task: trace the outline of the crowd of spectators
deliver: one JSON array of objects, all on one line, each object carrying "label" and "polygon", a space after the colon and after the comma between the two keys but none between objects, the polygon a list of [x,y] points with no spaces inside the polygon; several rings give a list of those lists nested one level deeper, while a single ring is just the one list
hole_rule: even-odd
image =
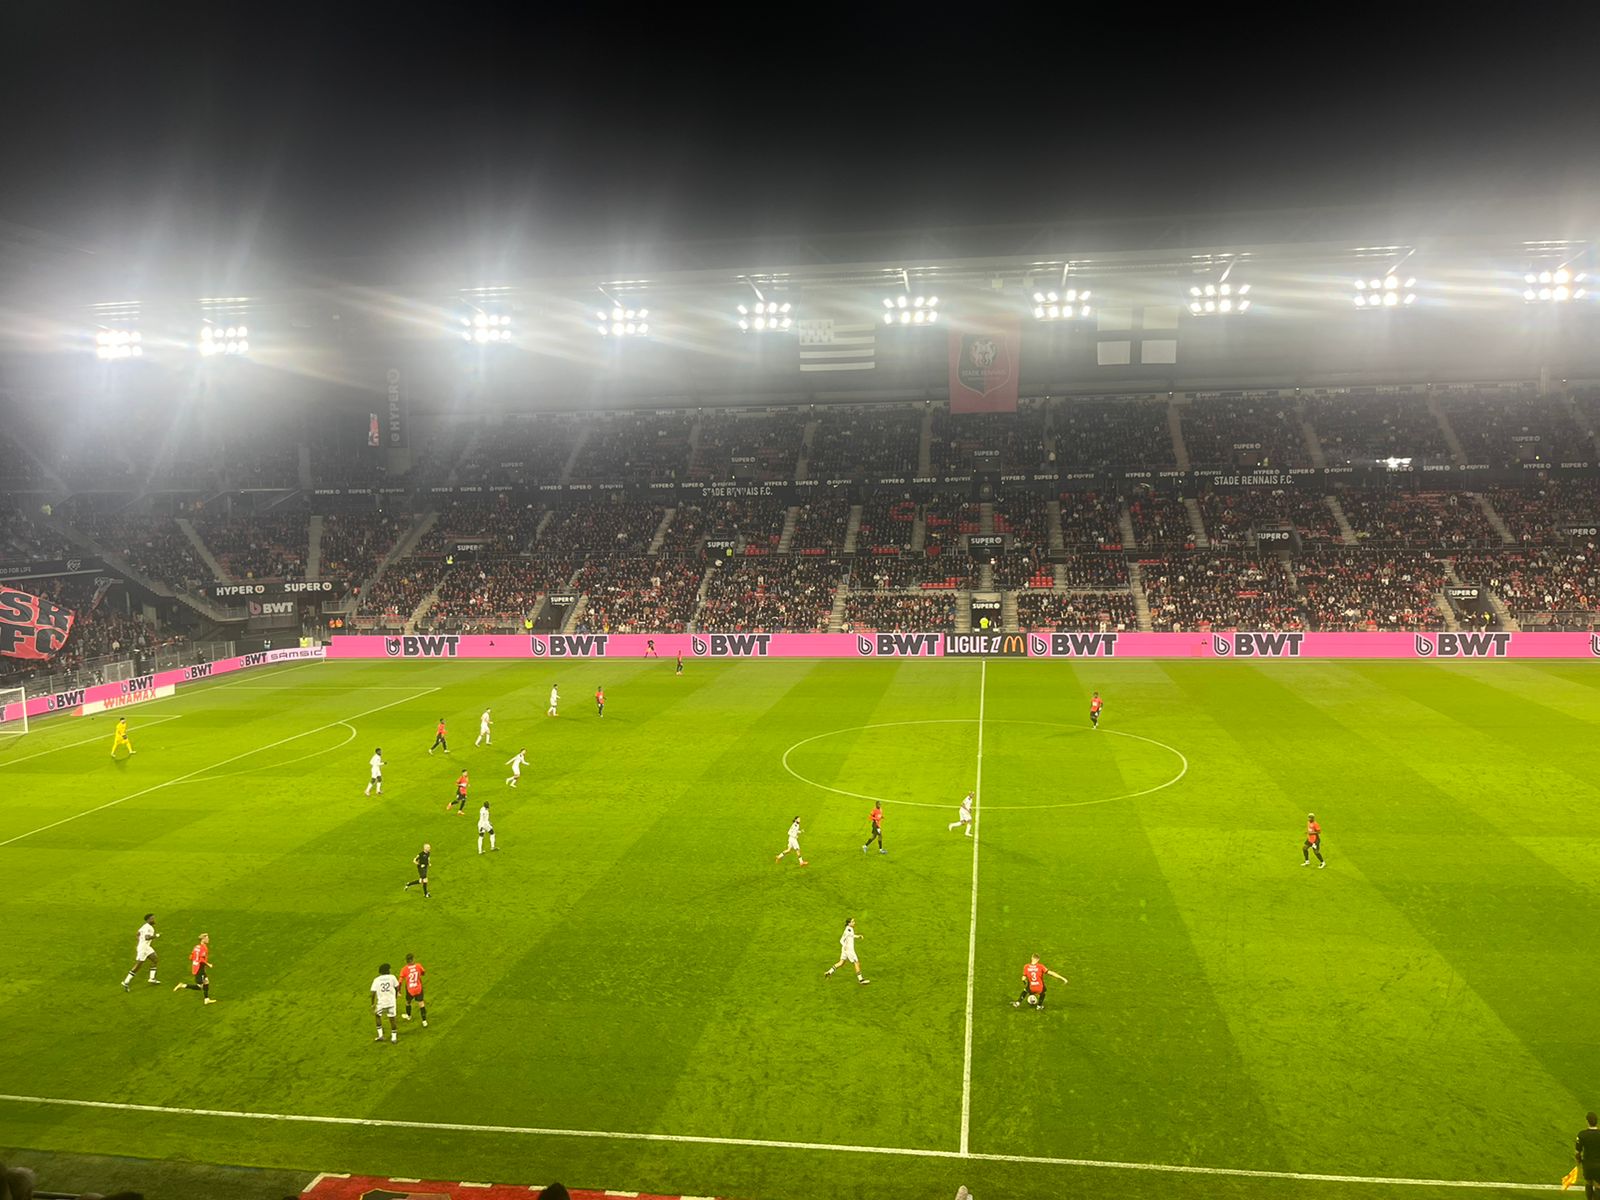
[{"label": "crowd of spectators", "polygon": [[212,579],[211,573],[190,540],[170,516],[111,514],[81,507],[66,519],[108,553],[123,557],[134,570],[150,579],[177,589],[188,589]]},{"label": "crowd of spectators", "polygon": [[816,555],[836,553],[842,550],[852,505],[849,499],[844,497],[822,496],[810,500],[797,506],[796,522],[789,549],[794,553]]},{"label": "crowd of spectators", "polygon": [[540,563],[526,558],[491,558],[473,557],[459,561],[444,572],[438,583],[438,593],[435,602],[419,622],[419,627],[462,633],[493,632],[520,628],[525,617],[531,614],[544,587]]},{"label": "crowd of spectators", "polygon": [[1049,456],[1045,446],[1047,402],[1022,401],[1014,414],[952,414],[946,409],[935,410],[931,418],[930,469],[933,474],[963,474],[973,472],[1036,472],[1045,469]]},{"label": "crowd of spectators", "polygon": [[891,549],[910,550],[918,508],[917,502],[905,496],[874,491],[862,505],[862,512],[856,543],[857,552]]},{"label": "crowd of spectators", "polygon": [[77,670],[96,660],[108,657],[130,658],[142,665],[155,651],[184,644],[187,638],[171,630],[162,630],[129,605],[127,597],[119,586],[103,587],[95,575],[83,574],[14,580],[14,585],[75,612],[74,622],[67,643],[48,661],[0,659],[0,677],[10,682],[31,675],[54,674]]},{"label": "crowd of spectators", "polygon": [[698,604],[698,591],[706,568],[699,557],[672,557],[664,556],[619,558],[603,563],[592,560],[579,572],[577,588],[587,595],[587,606],[578,623],[579,631],[615,633],[683,633]]},{"label": "crowd of spectators", "polygon": [[1121,553],[1086,551],[1069,554],[1065,562],[1059,564],[1064,584],[1071,589],[1126,588],[1129,583],[1129,572],[1126,558]]},{"label": "crowd of spectators", "polygon": [[42,466],[19,440],[8,433],[0,433],[0,479],[5,479],[7,487],[18,490],[29,490],[41,487],[48,482],[48,477]]},{"label": "crowd of spectators", "polygon": [[887,590],[916,588],[953,590],[972,586],[972,562],[957,553],[931,557],[921,554],[877,554],[873,555],[859,555],[851,560],[849,572],[850,587],[863,590]]},{"label": "crowd of spectators", "polygon": [[1463,549],[1501,545],[1503,541],[1472,494],[1460,492],[1434,493],[1406,493],[1390,490],[1345,490],[1339,493],[1340,502],[1360,544],[1422,548]]},{"label": "crowd of spectators", "polygon": [[1113,632],[1138,630],[1136,609],[1133,594],[1126,592],[1108,592],[1089,594],[1041,591],[1018,593],[1016,598],[1019,629],[1030,631],[1058,630],[1067,631]]},{"label": "crowd of spectators", "polygon": [[1007,589],[1030,588],[1051,588],[1055,586],[1056,578],[1053,565],[1046,561],[1035,546],[1018,549],[1014,548],[1009,554],[991,559],[994,586]]},{"label": "crowd of spectators", "polygon": [[251,513],[208,516],[196,521],[195,527],[205,544],[230,578],[240,580],[304,578],[308,548],[309,516],[303,509],[289,513]]},{"label": "crowd of spectators", "polygon": [[626,413],[592,418],[588,424],[588,432],[574,463],[571,480],[579,482],[643,479],[663,481],[682,479],[687,472],[693,416],[690,412],[665,412]]},{"label": "crowd of spectators", "polygon": [[769,553],[777,549],[789,505],[775,497],[738,497],[688,501],[678,504],[665,532],[662,549],[664,553],[699,551],[707,539],[727,540],[738,539],[745,553]]},{"label": "crowd of spectators", "polygon": [[[416,552],[423,555],[447,555],[453,553],[458,545],[470,545],[491,553],[514,553],[528,549],[544,514],[534,504],[513,502],[504,492],[491,499],[454,499],[440,510],[436,519],[419,543]],[[605,504],[582,505],[577,511],[592,517],[604,511]]]},{"label": "crowd of spectators", "polygon": [[414,486],[446,484],[471,443],[475,443],[481,426],[461,420],[443,420],[428,426],[414,425],[410,435],[411,445],[410,468],[403,473],[407,483]]},{"label": "crowd of spectators", "polygon": [[1064,546],[1121,545],[1123,538],[1121,523],[1122,501],[1117,495],[1080,491],[1061,492],[1059,499],[1061,532]]},{"label": "crowd of spectators", "polygon": [[1525,613],[1537,621],[1537,614],[1583,614],[1579,627],[1589,628],[1600,611],[1600,556],[1593,542],[1567,549],[1520,549],[1497,553],[1469,553],[1455,556],[1455,571],[1464,584],[1489,587],[1521,621]]},{"label": "crowd of spectators", "polygon": [[1442,628],[1445,622],[1436,600],[1449,581],[1441,564],[1426,554],[1402,549],[1332,549],[1296,557],[1293,566],[1306,609],[1317,630],[1343,630],[1424,631]]},{"label": "crowd of spectators", "polygon": [[1528,462],[1550,462],[1574,459],[1592,460],[1592,449],[1565,402],[1558,397],[1538,396],[1531,387],[1518,392],[1481,392],[1460,388],[1444,390],[1438,398],[1441,409],[1455,433],[1468,463],[1498,466]]},{"label": "crowd of spectators", "polygon": [[1176,461],[1166,400],[1138,399],[1120,400],[1065,400],[1058,403],[1053,415],[1056,461],[1062,469],[1110,470],[1114,468],[1152,469],[1174,468]]},{"label": "crowd of spectators", "polygon": [[420,557],[410,556],[391,565],[377,580],[361,589],[357,611],[359,617],[372,618],[378,625],[397,628],[405,624],[422,601],[441,582],[448,568],[444,558],[437,556]]},{"label": "crowd of spectators", "polygon": [[816,479],[871,477],[907,477],[917,473],[923,411],[921,407],[883,407],[874,409],[834,408],[820,410],[808,457],[808,475]]},{"label": "crowd of spectators", "polygon": [[1600,525],[1600,483],[1592,479],[1565,479],[1552,477],[1535,486],[1490,488],[1485,495],[1519,545],[1566,544],[1572,537],[1564,531],[1572,527],[1587,528]]},{"label": "crowd of spectators", "polygon": [[455,475],[461,482],[471,484],[539,484],[559,482],[580,433],[579,419],[570,414],[533,416],[510,416],[478,426],[476,435],[462,456]]},{"label": "crowd of spectators", "polygon": [[78,549],[43,521],[43,509],[36,518],[22,502],[12,498],[0,497],[0,562],[41,561],[71,557],[79,553]]},{"label": "crowd of spectators", "polygon": [[1179,408],[1183,438],[1192,469],[1252,470],[1270,468],[1275,470],[1312,465],[1299,414],[1294,402],[1277,396],[1231,395],[1199,398]]},{"label": "crowd of spectators", "polygon": [[353,584],[359,584],[370,578],[378,565],[411,526],[413,519],[409,514],[395,514],[379,511],[327,513],[323,518],[320,551],[320,569],[322,577],[344,579]]},{"label": "crowd of spectators", "polygon": [[784,481],[794,479],[808,417],[800,410],[784,409],[747,414],[726,410],[714,410],[702,415],[689,469],[690,480],[712,481],[731,480]]},{"label": "crowd of spectators", "polygon": [[980,533],[982,524],[981,505],[954,494],[940,494],[924,499],[922,507],[924,530],[924,550],[930,554],[961,552],[961,536]]},{"label": "crowd of spectators", "polygon": [[1304,542],[1332,544],[1339,539],[1340,533],[1331,508],[1322,493],[1291,490],[1256,490],[1206,492],[1197,499],[1209,542],[1216,547],[1238,547],[1248,545],[1252,531],[1270,528],[1292,527]]},{"label": "crowd of spectators", "polygon": [[1410,393],[1388,394],[1350,392],[1310,397],[1305,403],[1328,466],[1365,465],[1392,458],[1405,458],[1417,463],[1446,463],[1451,459],[1443,431],[1429,408],[1426,396]]},{"label": "crowd of spectators", "polygon": [[1008,493],[994,501],[994,532],[998,534],[1010,534],[1017,544],[1032,548],[1047,548],[1049,543],[1048,501],[1044,495],[1033,492]]},{"label": "crowd of spectators", "polygon": [[695,620],[698,629],[722,632],[765,631],[808,632],[825,631],[844,570],[840,560],[820,557],[768,557],[719,560],[707,581],[705,599]]},{"label": "crowd of spectators", "polygon": [[1289,577],[1277,561],[1259,562],[1247,556],[1210,553],[1201,553],[1147,561],[1143,565],[1143,582],[1154,630],[1172,632],[1215,629],[1304,629],[1306,624]]},{"label": "crowd of spectators", "polygon": [[1137,545],[1142,548],[1193,548],[1197,542],[1187,506],[1181,497],[1147,490],[1127,498],[1127,505]]},{"label": "crowd of spectators", "polygon": [[[642,555],[648,550],[666,510],[659,504],[626,500],[614,495],[604,499],[571,502],[555,510],[536,543],[536,551],[543,555],[582,557],[589,554],[610,555]],[[536,514],[530,521],[529,537],[541,520]]]},{"label": "crowd of spectators", "polygon": [[923,632],[952,630],[957,602],[953,595],[933,593],[924,594],[849,592],[845,599],[844,627],[846,631],[860,630]]}]

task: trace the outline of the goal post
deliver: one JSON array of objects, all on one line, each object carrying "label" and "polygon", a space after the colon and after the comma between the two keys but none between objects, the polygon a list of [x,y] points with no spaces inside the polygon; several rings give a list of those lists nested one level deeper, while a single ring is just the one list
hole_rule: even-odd
[{"label": "goal post", "polygon": [[0,738],[22,735],[28,733],[28,722],[25,689],[18,687],[12,688],[0,688]]}]

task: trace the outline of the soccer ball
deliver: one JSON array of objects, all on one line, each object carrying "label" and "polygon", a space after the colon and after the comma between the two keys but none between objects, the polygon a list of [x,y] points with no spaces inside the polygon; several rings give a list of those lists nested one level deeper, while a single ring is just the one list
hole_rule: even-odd
[{"label": "soccer ball", "polygon": [[1037,1006],[1038,1002],[1038,998],[1036,994],[1030,993],[1028,997],[1028,1003],[1033,1006]]}]

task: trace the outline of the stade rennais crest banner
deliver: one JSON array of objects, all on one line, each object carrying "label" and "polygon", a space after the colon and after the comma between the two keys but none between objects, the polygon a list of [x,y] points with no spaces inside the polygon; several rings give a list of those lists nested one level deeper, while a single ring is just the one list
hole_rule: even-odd
[{"label": "stade rennais crest banner", "polygon": [[983,413],[1016,412],[1018,402],[1020,331],[1020,319],[1010,315],[977,315],[949,329],[949,406],[952,413]]},{"label": "stade rennais crest banner", "polygon": [[75,612],[33,594],[9,588],[0,588],[0,657],[34,660],[49,660],[66,644],[75,619]]}]

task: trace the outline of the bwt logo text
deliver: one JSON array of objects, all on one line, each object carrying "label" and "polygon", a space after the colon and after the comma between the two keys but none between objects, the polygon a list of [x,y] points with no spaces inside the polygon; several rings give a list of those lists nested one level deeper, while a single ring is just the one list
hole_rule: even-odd
[{"label": "bwt logo text", "polygon": [[1240,632],[1230,635],[1213,635],[1212,640],[1214,654],[1219,657],[1300,657],[1304,633],[1248,633]]},{"label": "bwt logo text", "polygon": [[692,654],[699,657],[764,657],[768,654],[772,634],[725,634],[691,635]]},{"label": "bwt logo text", "polygon": [[389,657],[426,658],[457,657],[460,639],[459,635],[407,635],[400,637],[390,637],[385,639],[385,651]]},{"label": "bwt logo text", "polygon": [[939,654],[940,635],[931,633],[925,634],[905,634],[880,633],[873,637],[857,635],[857,652],[859,656],[900,657],[933,657]]},{"label": "bwt logo text", "polygon": [[1114,657],[1116,653],[1116,644],[1120,635],[1116,633],[1056,633],[1049,635],[1029,635],[1030,653],[1033,657]]},{"label": "bwt logo text", "polygon": [[1419,634],[1415,636],[1415,652],[1420,657],[1505,657],[1508,652],[1512,634],[1505,632],[1495,633],[1439,633],[1431,636]]},{"label": "bwt logo text", "polygon": [[609,635],[533,635],[530,640],[531,653],[536,657],[606,657]]}]

